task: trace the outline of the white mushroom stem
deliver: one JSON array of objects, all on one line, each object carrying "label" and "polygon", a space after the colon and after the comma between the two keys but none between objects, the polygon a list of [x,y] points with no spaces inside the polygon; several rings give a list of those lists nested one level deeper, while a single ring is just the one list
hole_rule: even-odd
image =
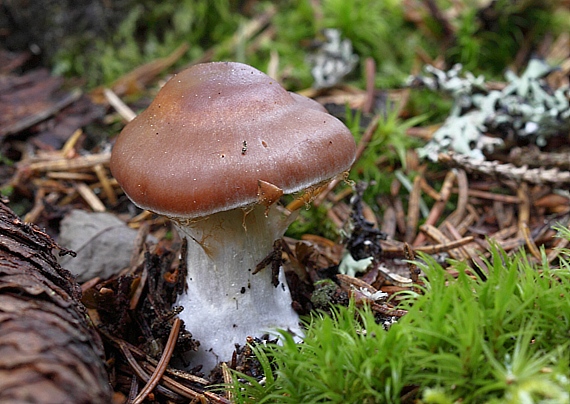
[{"label": "white mushroom stem", "polygon": [[177,304],[185,308],[179,315],[194,338],[201,342],[199,351],[191,355],[191,366],[202,364],[205,372],[211,370],[218,362],[230,360],[236,344],[244,345],[247,336],[258,337],[267,332],[283,329],[300,335],[299,318],[291,305],[292,301],[282,268],[280,272],[278,287],[273,286],[270,266],[253,275],[257,265],[272,252],[274,241],[282,237],[291,220],[280,213],[273,205],[265,215],[265,207],[257,205],[250,211],[238,209],[218,213],[196,220],[175,220],[178,230],[188,241],[187,262],[188,266],[187,291],[179,297]]}]

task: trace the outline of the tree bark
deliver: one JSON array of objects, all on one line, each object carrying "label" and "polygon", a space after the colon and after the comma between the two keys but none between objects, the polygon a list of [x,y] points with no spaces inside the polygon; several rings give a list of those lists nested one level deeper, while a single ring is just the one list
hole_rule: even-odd
[{"label": "tree bark", "polygon": [[53,248],[59,248],[51,238],[35,226],[24,223],[0,200],[0,402],[53,403],[110,403],[112,393],[104,363],[102,343],[97,333],[90,326],[84,306],[80,302],[81,290],[68,271],[61,268],[52,253]]}]

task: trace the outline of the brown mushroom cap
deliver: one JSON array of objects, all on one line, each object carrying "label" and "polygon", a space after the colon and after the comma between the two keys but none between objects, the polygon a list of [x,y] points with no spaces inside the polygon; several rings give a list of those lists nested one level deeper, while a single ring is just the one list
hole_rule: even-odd
[{"label": "brown mushroom cap", "polygon": [[329,179],[350,168],[355,156],[355,144],[350,132],[339,120],[328,114],[320,104],[305,97],[290,93],[265,74],[247,65],[236,63],[217,62],[196,65],[174,76],[159,92],[150,106],[123,129],[114,147],[111,159],[112,173],[132,201],[142,208],[170,216],[183,217],[198,217],[257,203],[258,179],[275,185],[287,193],[294,193]]}]

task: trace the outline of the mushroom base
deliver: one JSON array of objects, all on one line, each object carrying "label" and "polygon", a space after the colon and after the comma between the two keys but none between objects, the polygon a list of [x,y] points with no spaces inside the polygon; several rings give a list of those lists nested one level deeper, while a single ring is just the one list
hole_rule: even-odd
[{"label": "mushroom base", "polygon": [[187,262],[188,266],[187,291],[179,297],[177,304],[185,308],[178,316],[184,321],[186,328],[200,344],[198,352],[190,353],[190,366],[203,365],[203,371],[208,372],[220,361],[230,361],[236,344],[244,345],[248,336],[258,337],[267,332],[274,332],[278,329],[288,330],[297,335],[302,335],[297,313],[292,309],[290,292],[282,269],[279,274],[277,287],[273,286],[271,268],[266,268],[253,275],[257,265],[272,252],[274,241],[282,236],[292,219],[284,217],[273,205],[266,214],[264,206],[256,206],[250,211],[238,209],[217,213],[195,221],[174,220],[181,235],[187,238],[188,243]]}]

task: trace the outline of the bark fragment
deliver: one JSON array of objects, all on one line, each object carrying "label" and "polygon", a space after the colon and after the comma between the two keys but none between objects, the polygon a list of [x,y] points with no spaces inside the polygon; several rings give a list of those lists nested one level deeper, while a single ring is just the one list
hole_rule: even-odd
[{"label": "bark fragment", "polygon": [[55,242],[35,226],[23,223],[4,203],[0,202],[0,402],[59,403],[111,403],[111,390],[104,364],[102,345],[97,333],[90,327],[83,305],[79,301],[81,294],[80,288],[68,272],[60,267],[51,251],[58,247]]}]

